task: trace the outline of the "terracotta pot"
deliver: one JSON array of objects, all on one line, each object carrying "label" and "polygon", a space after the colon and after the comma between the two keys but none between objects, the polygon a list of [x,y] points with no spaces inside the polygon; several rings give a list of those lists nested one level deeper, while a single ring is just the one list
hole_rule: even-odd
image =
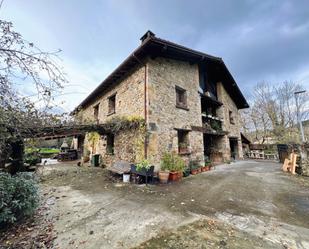
[{"label": "terracotta pot", "polygon": [[201,173],[202,172],[201,168],[198,168],[198,173]]},{"label": "terracotta pot", "polygon": [[178,172],[174,171],[172,172],[170,172],[169,176],[169,180],[172,181],[178,181],[179,179],[179,177]]},{"label": "terracotta pot", "polygon": [[207,171],[207,166],[203,166],[205,167],[201,167],[201,171],[203,172]]},{"label": "terracotta pot", "polygon": [[181,180],[183,176],[183,172],[181,171],[177,172],[178,174],[178,180]]},{"label": "terracotta pot", "polygon": [[191,172],[192,175],[194,175],[198,174],[198,169],[192,169]]},{"label": "terracotta pot", "polygon": [[160,183],[167,183],[169,178],[170,173],[167,171],[159,171],[158,176],[159,174],[159,177]]},{"label": "terracotta pot", "polygon": [[208,165],[204,167],[205,169],[205,171],[209,171],[210,170],[210,166]]}]

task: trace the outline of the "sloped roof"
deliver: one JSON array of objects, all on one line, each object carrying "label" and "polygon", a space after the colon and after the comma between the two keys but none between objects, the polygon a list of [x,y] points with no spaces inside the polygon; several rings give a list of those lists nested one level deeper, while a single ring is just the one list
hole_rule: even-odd
[{"label": "sloped roof", "polygon": [[208,54],[191,49],[166,40],[157,37],[151,31],[147,31],[141,38],[142,44],[130,54],[108,77],[76,107],[73,113],[90,104],[108,88],[112,85],[118,82],[133,68],[142,63],[143,59],[150,55],[151,58],[160,57],[164,57],[178,60],[187,61],[191,63],[196,63],[200,64],[204,63],[213,68],[219,76],[224,86],[239,109],[248,108],[249,106],[246,100],[226,66],[222,59],[223,58],[213,56]]}]

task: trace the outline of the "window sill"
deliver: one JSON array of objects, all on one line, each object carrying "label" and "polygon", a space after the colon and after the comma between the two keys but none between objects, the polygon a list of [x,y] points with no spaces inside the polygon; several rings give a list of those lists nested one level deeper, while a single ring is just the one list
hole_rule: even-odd
[{"label": "window sill", "polygon": [[176,103],[176,108],[182,109],[188,111],[189,111],[189,108],[185,106],[177,105]]},{"label": "window sill", "polygon": [[111,112],[106,115],[109,116],[115,114],[115,110],[114,112]]},{"label": "window sill", "polygon": [[179,152],[178,154],[182,156],[183,155],[190,155],[192,153],[189,151],[185,152]]}]

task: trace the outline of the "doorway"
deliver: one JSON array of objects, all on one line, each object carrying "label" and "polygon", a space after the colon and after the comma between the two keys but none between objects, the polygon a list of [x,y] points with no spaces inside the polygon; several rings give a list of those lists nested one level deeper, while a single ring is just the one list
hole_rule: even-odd
[{"label": "doorway", "polygon": [[231,159],[235,160],[238,159],[238,142],[237,138],[229,138],[230,148],[231,155]]}]

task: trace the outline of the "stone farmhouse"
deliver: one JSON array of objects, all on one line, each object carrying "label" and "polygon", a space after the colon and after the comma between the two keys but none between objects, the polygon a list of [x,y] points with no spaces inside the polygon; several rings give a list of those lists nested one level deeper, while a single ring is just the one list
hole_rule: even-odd
[{"label": "stone farmhouse", "polygon": [[[224,162],[232,158],[239,159],[243,158],[241,138],[239,109],[248,108],[249,106],[231,74],[221,58],[197,51],[157,37],[149,30],[141,38],[141,45],[121,63],[74,111],[75,116],[84,122],[103,123],[115,117],[140,117],[144,119],[146,126],[146,132],[142,135],[128,130],[101,136],[95,152],[101,154],[103,162],[108,166],[112,163],[119,160],[124,160],[134,163],[142,157],[147,159],[158,169],[160,165],[160,159],[165,152],[175,152],[180,154],[187,162],[191,159],[209,159],[215,163]],[[78,144],[82,148],[87,146],[87,136],[79,138]]]}]

